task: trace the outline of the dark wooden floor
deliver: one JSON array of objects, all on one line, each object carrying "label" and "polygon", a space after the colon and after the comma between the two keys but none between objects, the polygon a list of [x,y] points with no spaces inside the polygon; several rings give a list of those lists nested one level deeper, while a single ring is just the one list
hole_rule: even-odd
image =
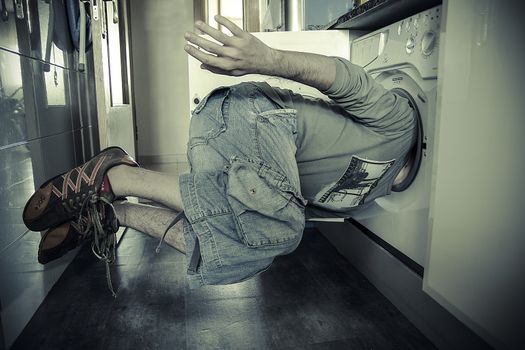
[{"label": "dark wooden floor", "polygon": [[115,300],[107,289],[104,265],[92,255],[89,247],[85,245],[54,287],[11,349],[296,349],[434,349],[433,345],[384,297],[332,247],[325,238],[314,229],[308,229],[300,246],[293,254],[278,258],[269,271],[251,280],[237,285],[207,287],[190,291],[185,280],[184,257],[166,244],[159,254],[155,254],[156,240],[130,229],[122,241],[118,251],[118,261],[111,269],[118,296]]}]

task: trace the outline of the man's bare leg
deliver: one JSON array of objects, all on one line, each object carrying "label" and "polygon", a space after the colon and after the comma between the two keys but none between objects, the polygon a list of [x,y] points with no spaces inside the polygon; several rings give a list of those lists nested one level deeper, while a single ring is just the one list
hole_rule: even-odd
[{"label": "man's bare leg", "polygon": [[131,167],[124,165],[119,165],[110,169],[107,174],[113,192],[117,197],[132,196],[151,200],[162,204],[176,211],[182,211],[183,209],[178,179],[178,175],[174,175],[151,171],[143,168]]},{"label": "man's bare leg", "polygon": [[[167,227],[173,220],[177,214],[174,210],[142,204],[136,204],[125,201],[123,202],[115,202],[114,205],[118,220],[122,226],[129,227],[145,233],[153,237],[160,239],[164,233]],[[166,243],[185,254],[186,248],[182,230],[182,223],[179,222],[169,230],[165,238]]]}]

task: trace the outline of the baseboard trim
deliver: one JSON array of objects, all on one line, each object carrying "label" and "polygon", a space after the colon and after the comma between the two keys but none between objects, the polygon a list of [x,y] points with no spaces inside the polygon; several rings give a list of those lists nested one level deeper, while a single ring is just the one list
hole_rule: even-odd
[{"label": "baseboard trim", "polygon": [[404,264],[422,278],[424,273],[424,268],[416,262],[393,246],[369,230],[358,222],[352,219],[347,220],[357,228],[370,239],[383,248]]},{"label": "baseboard trim", "polygon": [[440,349],[490,349],[490,346],[422,290],[422,277],[374,241],[349,221],[340,223],[326,222],[319,222],[315,225],[335,247],[345,257],[386,297],[432,342]]}]

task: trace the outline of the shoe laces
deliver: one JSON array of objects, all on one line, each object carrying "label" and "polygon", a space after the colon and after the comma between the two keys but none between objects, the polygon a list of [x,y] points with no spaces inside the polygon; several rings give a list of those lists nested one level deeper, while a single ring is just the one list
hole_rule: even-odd
[{"label": "shoe laces", "polygon": [[[109,289],[114,297],[117,296],[113,287],[109,265],[115,261],[116,255],[116,245],[117,247],[116,233],[118,229],[118,224],[114,207],[110,201],[104,197],[94,194],[84,200],[80,209],[77,224],[81,229],[81,233],[83,237],[87,237],[92,230],[93,238],[91,245],[92,252],[97,258],[105,263],[106,271],[106,278]],[[87,217],[87,220],[82,220],[83,217]]]}]

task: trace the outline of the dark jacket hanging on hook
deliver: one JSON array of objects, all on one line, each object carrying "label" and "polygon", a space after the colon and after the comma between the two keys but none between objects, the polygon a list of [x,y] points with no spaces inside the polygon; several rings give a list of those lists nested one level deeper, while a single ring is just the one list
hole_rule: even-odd
[{"label": "dark jacket hanging on hook", "polygon": [[[89,6],[89,2],[84,2],[77,0],[65,0],[67,15],[69,26],[69,30],[72,40],[74,46],[77,51],[81,50],[80,49],[81,25],[81,16],[82,16],[80,7],[85,5],[87,3]],[[85,43],[85,50],[88,51],[91,47],[92,43],[91,28],[91,21],[87,11],[83,11],[85,14],[86,21],[85,22],[86,38]]]}]

